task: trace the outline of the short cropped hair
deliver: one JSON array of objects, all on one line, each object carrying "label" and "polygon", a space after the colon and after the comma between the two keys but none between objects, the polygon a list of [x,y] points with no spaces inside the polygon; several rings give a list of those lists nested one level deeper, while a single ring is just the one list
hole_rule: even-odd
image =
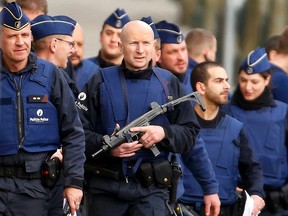
[{"label": "short cropped hair", "polygon": [[222,68],[223,66],[216,62],[212,61],[205,61],[207,62],[203,62],[196,65],[192,71],[190,79],[190,82],[193,90],[196,90],[196,86],[197,82],[200,82],[205,84],[206,86],[208,81],[208,80],[210,77],[208,70],[211,68],[217,67],[221,67]]}]

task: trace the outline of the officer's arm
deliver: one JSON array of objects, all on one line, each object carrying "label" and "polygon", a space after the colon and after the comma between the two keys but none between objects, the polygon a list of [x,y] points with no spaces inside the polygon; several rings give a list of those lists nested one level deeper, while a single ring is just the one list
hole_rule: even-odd
[{"label": "officer's arm", "polygon": [[[165,133],[166,140],[160,144],[164,148],[169,151],[179,153],[185,153],[190,151],[193,147],[195,143],[195,139],[198,134],[200,129],[198,123],[195,113],[191,104],[188,100],[179,104],[175,106],[173,112],[167,112],[168,119],[171,124],[169,125],[163,125]],[[186,95],[186,94],[180,83],[176,77],[172,76],[169,92],[173,99],[176,99],[182,96]]]},{"label": "officer's arm", "polygon": [[251,195],[257,195],[264,199],[265,195],[265,193],[263,189],[263,172],[261,166],[254,156],[254,155],[250,146],[248,138],[245,133],[244,130],[241,130],[240,135],[240,151],[239,166],[239,170],[243,184],[243,189],[247,190],[250,196]]},{"label": "officer's arm", "polygon": [[85,132],[86,150],[86,156],[90,156],[101,148],[103,135],[95,132],[97,127],[97,121],[99,122],[100,117],[99,113],[101,113],[100,109],[99,98],[99,85],[104,82],[102,78],[101,73],[96,73],[85,85],[80,93],[76,102],[76,105],[79,111],[79,115]]},{"label": "officer's arm", "polygon": [[82,189],[83,185],[84,173],[84,167],[85,157],[84,153],[85,149],[85,138],[84,133],[77,109],[75,105],[75,101],[71,91],[62,73],[58,69],[53,75],[51,82],[51,100],[58,112],[58,121],[60,136],[60,142],[62,146],[63,150],[64,183],[64,187],[72,187]]}]

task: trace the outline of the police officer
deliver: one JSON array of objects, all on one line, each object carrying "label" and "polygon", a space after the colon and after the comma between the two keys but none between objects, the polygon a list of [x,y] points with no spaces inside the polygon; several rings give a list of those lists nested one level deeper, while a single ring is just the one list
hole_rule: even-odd
[{"label": "police officer", "polygon": [[68,57],[74,52],[75,42],[73,41],[72,34],[75,28],[76,21],[69,17],[62,15],[58,16],[40,15],[31,21],[31,29],[33,37],[32,45],[36,52],[38,57],[42,58],[51,62],[55,64],[60,69],[64,76],[67,82],[75,97],[77,98],[79,91],[74,81],[69,77],[68,73],[64,70],[67,66],[68,61]]},{"label": "police officer", "polygon": [[288,79],[287,75],[288,71],[288,46],[287,42],[288,38],[288,28],[286,28],[278,38],[276,36],[276,50],[273,51],[268,53],[271,65],[271,69],[272,73],[271,76],[272,92],[274,99],[284,102],[288,104],[288,97],[287,93],[288,83]]},{"label": "police officer", "polygon": [[[193,173],[204,192],[205,202],[205,213],[208,215],[215,216],[219,214],[220,205],[220,201],[218,195],[217,196],[218,190],[218,183],[215,178],[215,174],[211,163],[208,156],[203,139],[201,137],[197,137],[195,147],[188,153],[181,155],[177,154],[177,161],[181,166],[186,168],[186,172]],[[183,174],[178,181],[177,192],[177,199],[184,193],[184,184],[189,184],[189,182],[183,182]],[[149,18],[143,18],[141,19],[151,26],[155,34],[159,35],[155,25],[153,23]],[[162,38],[169,37],[171,41],[177,41],[179,34],[166,34],[162,33]],[[161,54],[160,47],[159,48],[160,53],[157,55],[153,55],[155,56],[154,61],[158,61]],[[161,45],[161,39],[157,37],[156,43],[160,43],[158,44]],[[182,210],[184,211],[185,206],[181,206]],[[158,51],[155,45],[155,51]],[[186,159],[183,162],[182,157]],[[185,86],[182,82],[183,87],[185,88]],[[153,25],[155,28],[153,29]],[[181,212],[178,213],[181,214]]]},{"label": "police officer", "polygon": [[54,64],[36,57],[35,53],[31,51],[31,35],[29,19],[15,2],[7,4],[0,14],[1,18],[0,36],[1,42],[1,67],[0,94],[1,108],[0,127],[1,131],[0,142],[0,197],[0,215],[48,215],[47,203],[51,189],[47,185],[47,173],[41,172],[41,167],[44,161],[54,153],[61,142],[63,149],[64,195],[68,200],[72,213],[78,209],[82,196],[83,175],[84,171],[83,166],[85,160],[84,151],[84,132],[74,104],[74,99],[63,76]]},{"label": "police officer", "polygon": [[[89,188],[89,216],[119,215],[153,215],[162,216],[166,214],[165,204],[168,198],[166,185],[160,180],[171,167],[167,160],[168,152],[175,152],[183,153],[189,151],[193,145],[199,129],[190,103],[183,102],[174,107],[174,111],[159,116],[150,123],[153,125],[142,127],[133,127],[130,131],[143,133],[140,140],[124,143],[106,153],[97,156],[93,159],[90,155],[101,148],[103,134],[111,135],[116,124],[120,124],[120,128],[151,109],[149,104],[154,101],[160,104],[166,103],[170,99],[175,99],[183,96],[184,92],[175,76],[167,71],[152,66],[152,51],[154,47],[154,37],[152,29],[144,22],[138,20],[127,23],[122,29],[120,48],[125,58],[121,65],[102,69],[100,73],[92,77],[79,95],[76,105],[79,107],[84,129],[86,134],[86,152],[87,156],[86,171],[92,175],[88,180]],[[152,154],[149,148],[154,145],[159,149],[160,155],[156,156]],[[152,182],[148,176],[154,173],[155,177]]]},{"label": "police officer", "polygon": [[205,29],[201,28],[193,28],[185,35],[185,40],[187,47],[189,59],[189,64],[188,68],[191,70],[199,63],[201,63],[207,61],[215,61],[216,59],[217,46],[217,42],[216,38],[213,33]]},{"label": "police officer", "polygon": [[264,188],[266,193],[266,206],[260,215],[285,215],[288,213],[287,208],[287,197],[288,193],[287,186],[287,175],[288,177],[287,162],[287,104],[273,99],[269,84],[271,80],[271,67],[264,48],[257,48],[249,53],[240,65],[238,85],[229,104],[230,113],[236,118],[243,122],[247,130],[247,134],[251,142],[252,148],[256,157],[262,165],[263,171]]},{"label": "police officer", "polygon": [[[243,129],[243,124],[236,119],[224,113],[219,106],[228,102],[228,92],[230,88],[227,75],[223,67],[214,62],[203,62],[194,67],[191,77],[191,86],[200,93],[206,106],[205,112],[196,104],[194,107],[198,121],[201,127],[200,131],[200,135],[204,142],[215,172],[219,185],[219,197],[221,201],[221,206],[220,215],[230,216],[233,215],[242,215],[244,209],[243,200],[237,200],[236,188],[238,183],[238,173],[240,174],[243,184],[244,189],[250,194],[254,201],[254,207],[252,215],[257,215],[264,206],[264,195],[262,175],[262,171],[260,165],[255,159]],[[203,212],[200,214],[204,215],[203,208],[203,192],[193,176],[186,173],[184,181],[190,183],[185,185],[185,193],[180,199],[181,202],[188,205],[198,211]]]},{"label": "police officer", "polygon": [[123,57],[123,56],[118,46],[118,44],[120,41],[120,34],[124,25],[130,21],[130,18],[124,9],[121,9],[117,8],[104,22],[100,34],[100,38],[101,48],[97,56],[91,57],[87,59],[98,65],[102,68],[110,66],[119,65],[121,64]]},{"label": "police officer", "polygon": [[95,73],[99,72],[99,66],[86,59],[83,59],[84,51],[84,37],[83,30],[79,23],[77,23],[73,32],[72,37],[75,44],[75,49],[71,56],[69,58],[73,66],[72,74],[70,74],[70,76],[75,82],[79,91],[81,91],[84,85]]},{"label": "police officer", "polygon": [[[32,47],[34,48],[38,57],[49,61],[53,63],[60,69],[69,85],[76,99],[79,92],[73,80],[71,79],[63,68],[66,68],[69,54],[70,56],[74,49],[74,42],[72,38],[72,33],[75,27],[76,21],[66,16],[60,16],[39,15],[35,19],[31,21],[31,29],[33,37]],[[58,216],[56,215],[62,216],[63,200],[63,186],[64,180],[61,172],[60,178],[57,183],[50,195],[49,211],[49,215]],[[57,151],[52,157],[58,157],[62,162],[62,150],[60,144]]]},{"label": "police officer", "polygon": [[167,22],[165,19],[155,24],[159,34],[161,41],[161,56],[158,62],[158,66],[167,70],[173,73],[180,81],[183,86],[184,86],[187,93],[191,93],[192,89],[190,83],[191,70],[188,66],[188,56],[187,47],[184,38],[184,36],[180,29],[176,24]]}]

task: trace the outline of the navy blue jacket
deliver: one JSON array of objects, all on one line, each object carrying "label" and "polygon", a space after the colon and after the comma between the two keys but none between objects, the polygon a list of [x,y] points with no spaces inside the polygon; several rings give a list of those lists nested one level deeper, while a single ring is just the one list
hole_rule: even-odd
[{"label": "navy blue jacket", "polygon": [[[84,169],[83,165],[85,160],[84,149],[84,134],[81,122],[74,102],[74,98],[61,71],[51,63],[36,57],[35,53],[31,52],[28,65],[23,69],[16,73],[10,73],[0,61],[1,72],[0,77],[0,105],[1,110],[10,110],[8,114],[1,112],[1,119],[0,129],[1,133],[0,144],[1,148],[0,165],[5,166],[21,165],[26,166],[27,172],[35,172],[40,171],[41,164],[52,150],[56,150],[58,146],[62,145],[63,151],[64,176],[65,178],[64,187],[71,186],[81,188],[84,176]],[[13,140],[2,134],[2,132],[8,135],[17,138]],[[5,151],[7,144],[11,146],[11,149]],[[5,109],[8,105],[12,109]],[[1,182],[1,178],[0,185],[6,187]]]},{"label": "navy blue jacket", "polygon": [[[154,100],[159,102],[159,99],[165,99],[167,103],[169,98],[177,99],[185,94],[179,82],[175,76],[167,71],[158,68],[154,70],[161,70],[160,74],[164,73],[167,75],[163,79],[166,86],[167,92],[166,91],[156,76],[152,68],[138,72],[130,72],[121,65],[102,69],[102,73],[113,73],[118,77],[109,82],[103,82],[103,78],[101,73],[94,75],[84,87],[83,91],[80,94],[76,104],[80,110],[80,114],[85,132],[86,136],[86,153],[88,157],[99,149],[102,144],[102,138],[107,132],[109,136],[112,129],[111,123],[119,122],[122,125],[130,122],[141,115],[150,110],[150,102]],[[189,102],[184,102],[174,107],[174,112],[168,112],[164,115],[170,124],[160,124],[164,129],[167,138],[157,145],[160,150],[166,152],[175,152],[182,153],[190,151],[195,142],[195,138],[199,132],[199,128],[197,122],[193,109]],[[90,162],[95,165],[95,160],[100,161],[98,165],[121,170],[122,159],[113,157],[109,153],[103,154]],[[105,110],[102,102],[106,103],[110,103],[113,97],[109,94],[101,95],[106,92],[105,88],[109,88],[113,92],[119,95],[118,102],[112,101],[112,103],[119,105],[119,110],[114,107],[114,111],[110,110]],[[159,89],[146,91],[150,82],[156,82]],[[148,100],[139,97],[139,92],[142,88],[146,89],[142,92],[147,95]],[[139,83],[134,87],[139,89],[134,91],[128,86],[130,82]],[[123,74],[125,84],[121,84],[119,81],[120,72]],[[125,101],[122,94],[127,95],[128,105]],[[125,113],[121,107],[126,107],[129,114]],[[102,115],[111,118],[103,121]],[[118,118],[114,113],[120,111]],[[136,105],[140,109],[133,109]],[[107,124],[106,127],[103,123]]]}]

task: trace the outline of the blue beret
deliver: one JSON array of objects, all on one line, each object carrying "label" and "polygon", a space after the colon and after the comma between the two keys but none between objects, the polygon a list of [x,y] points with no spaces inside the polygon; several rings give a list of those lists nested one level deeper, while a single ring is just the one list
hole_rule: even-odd
[{"label": "blue beret", "polygon": [[54,17],[47,15],[40,15],[31,21],[31,29],[33,36],[34,40],[38,40],[47,36],[52,35],[67,35],[72,36],[76,23],[76,21],[66,16],[54,16]]},{"label": "blue beret", "polygon": [[21,7],[15,2],[10,2],[12,3],[7,3],[0,13],[0,19],[1,25],[2,25],[11,29],[18,31],[29,25],[30,20],[29,19],[22,11]]},{"label": "blue beret", "polygon": [[118,7],[104,22],[104,24],[107,24],[115,28],[119,29],[123,28],[124,25],[130,21],[130,17],[128,15],[125,11],[124,9],[119,9]]},{"label": "blue beret", "polygon": [[154,39],[160,38],[159,37],[159,35],[155,25],[151,17],[152,16],[147,16],[149,17],[144,17],[140,20],[148,24],[152,29],[154,33]]},{"label": "blue beret", "polygon": [[249,53],[247,57],[248,58],[245,58],[240,67],[240,68],[249,74],[252,74],[265,72],[270,69],[271,66],[266,52],[264,48],[257,48]]},{"label": "blue beret", "polygon": [[184,36],[180,30],[179,26],[176,26],[178,25],[172,23],[168,23],[166,20],[164,20],[155,24],[157,30],[161,40],[161,43],[171,43],[178,44],[184,41]]}]

